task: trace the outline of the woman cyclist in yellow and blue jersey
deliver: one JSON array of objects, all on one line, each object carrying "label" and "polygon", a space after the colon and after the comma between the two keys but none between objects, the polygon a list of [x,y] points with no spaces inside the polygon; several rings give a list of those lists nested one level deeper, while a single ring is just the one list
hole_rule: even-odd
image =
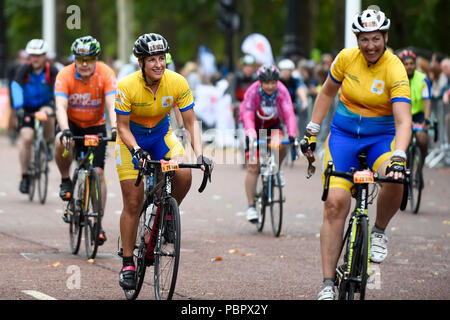
[{"label": "woman cyclist in yellow and blue jersey", "polygon": [[[358,47],[342,50],[335,59],[330,69],[328,77],[316,100],[311,120],[307,127],[307,132],[301,144],[303,153],[314,151],[316,143],[316,136],[320,129],[320,125],[339,89],[341,89],[340,100],[332,122],[330,133],[326,141],[324,163],[332,160],[337,171],[349,171],[351,167],[358,168],[358,154],[364,150],[367,154],[367,161],[369,166],[380,174],[401,178],[405,168],[406,150],[410,141],[411,125],[410,90],[407,75],[402,63],[397,57],[386,49],[390,21],[380,10],[368,9],[354,17],[352,27],[357,39]],[[330,190],[328,198],[324,205],[324,218],[320,234],[323,276],[324,280],[318,299],[335,299],[334,285],[335,270],[339,257],[346,217],[350,209],[352,181],[332,176],[330,183]],[[403,185],[387,184],[382,186],[377,201],[377,216],[371,235],[371,261],[382,262],[387,256],[387,238],[383,231],[400,206]]]},{"label": "woman cyclist in yellow and blue jersey", "polygon": [[[170,158],[181,162],[186,153],[182,145],[177,139],[169,123],[169,112],[176,104],[181,112],[186,130],[190,134],[191,142],[194,152],[198,157],[199,163],[211,163],[211,161],[202,155],[201,131],[193,110],[194,104],[193,95],[185,78],[175,72],[166,69],[166,53],[170,50],[165,38],[158,34],[151,33],[140,36],[134,44],[133,53],[138,59],[141,70],[127,76],[119,81],[116,93],[116,107],[118,136],[116,142],[115,154],[117,170],[121,186],[123,201],[123,209],[120,220],[120,227],[123,252],[123,267],[120,273],[119,285],[126,289],[135,289],[135,267],[133,261],[133,251],[136,237],[139,213],[143,203],[143,183],[137,189],[134,184],[138,174],[139,165],[145,157],[155,160]],[[172,194],[179,204],[188,193],[191,183],[191,169],[179,169],[175,174]]]}]

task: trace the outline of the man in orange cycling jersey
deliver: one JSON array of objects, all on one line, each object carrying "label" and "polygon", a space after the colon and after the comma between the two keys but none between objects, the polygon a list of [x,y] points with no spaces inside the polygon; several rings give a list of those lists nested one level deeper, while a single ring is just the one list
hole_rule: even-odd
[{"label": "man in orange cycling jersey", "polygon": [[[75,154],[82,148],[82,144],[71,142],[69,154],[65,159],[62,155],[66,146],[66,138],[88,134],[102,134],[106,137],[106,128],[104,114],[106,108],[112,127],[112,136],[114,140],[116,129],[116,116],[114,110],[116,83],[116,76],[113,70],[103,62],[96,61],[101,50],[100,43],[90,35],[75,40],[72,46],[72,52],[75,57],[75,62],[62,69],[57,76],[55,86],[56,112],[57,120],[61,130],[57,135],[55,141],[55,160],[61,174],[60,197],[65,201],[70,200],[73,188],[69,173],[70,166],[72,162],[75,147]],[[104,169],[106,150],[106,142],[101,142],[95,151],[93,163],[100,178],[103,208],[105,208],[106,198],[106,186],[104,176]],[[100,246],[106,239],[105,232],[100,230]],[[68,222],[67,217],[63,216],[63,221]]]}]

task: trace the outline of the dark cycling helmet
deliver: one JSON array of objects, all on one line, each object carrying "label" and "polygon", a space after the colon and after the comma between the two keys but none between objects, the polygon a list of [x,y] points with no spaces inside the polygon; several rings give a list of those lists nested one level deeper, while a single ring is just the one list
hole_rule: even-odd
[{"label": "dark cycling helmet", "polygon": [[390,24],[390,19],[388,19],[382,11],[370,8],[365,10],[361,13],[354,16],[352,23],[352,31],[356,34],[363,32],[367,32],[380,31],[385,32],[389,30]]},{"label": "dark cycling helmet", "polygon": [[101,51],[101,47],[99,42],[96,39],[89,35],[89,36],[80,37],[73,42],[71,49],[75,57],[87,57],[91,56],[95,57],[99,55]]},{"label": "dark cycling helmet", "polygon": [[406,50],[406,49],[402,51],[398,54],[398,56],[402,62],[403,61],[410,58],[416,61],[416,55],[410,50]]},{"label": "dark cycling helmet", "polygon": [[267,81],[278,80],[280,72],[274,65],[267,64],[262,66],[257,70],[258,81]]},{"label": "dark cycling helmet", "polygon": [[148,56],[156,55],[169,52],[169,48],[167,40],[162,36],[158,34],[154,33],[148,33],[140,36],[135,42],[133,50],[133,54],[138,58],[142,58]]}]

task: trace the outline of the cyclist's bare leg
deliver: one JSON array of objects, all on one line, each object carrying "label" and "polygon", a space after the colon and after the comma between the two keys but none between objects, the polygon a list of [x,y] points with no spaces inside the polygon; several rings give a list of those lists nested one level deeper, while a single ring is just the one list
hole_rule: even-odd
[{"label": "cyclist's bare leg", "polygon": [[20,131],[19,157],[20,161],[21,168],[22,174],[26,174],[29,166],[30,160],[32,156],[31,151],[32,153],[32,146],[34,134],[34,130],[31,128],[27,127],[23,127]]},{"label": "cyclist's bare leg", "polygon": [[104,175],[104,171],[102,168],[96,167],[95,170],[97,171],[100,181],[101,192],[102,198],[102,202],[103,214],[105,211],[106,200],[107,194],[107,189]]},{"label": "cyclist's bare leg", "polygon": [[182,201],[187,194],[191,186],[192,178],[191,171],[192,170],[188,168],[184,168],[177,171],[176,171],[174,176],[173,185],[172,195],[175,199],[177,201],[178,205],[180,205]]},{"label": "cyclist's bare leg", "polygon": [[245,188],[249,206],[254,206],[254,198],[256,194],[256,190],[257,182],[259,174],[259,164],[247,164],[246,174],[245,179]]},{"label": "cyclist's bare leg", "polygon": [[[401,202],[403,193],[403,185],[399,184],[391,183],[385,183],[380,185],[381,186],[377,200],[377,205],[375,225],[381,229],[385,229],[392,218],[400,207]],[[379,174],[384,176],[386,169],[390,162],[390,160],[388,160],[382,164],[378,170]]]},{"label": "cyclist's bare leg", "polygon": [[124,257],[132,257],[136,239],[139,216],[139,214],[143,204],[143,182],[136,188],[134,179],[120,181],[123,203],[123,209],[120,218],[120,230],[123,252]]},{"label": "cyclist's bare leg", "polygon": [[69,178],[70,173],[69,172],[72,161],[73,153],[74,142],[72,141],[70,142],[71,146],[70,147],[68,156],[64,159],[62,155],[64,153],[65,147],[65,141],[64,139],[62,144],[60,141],[60,137],[62,133],[61,132],[56,135],[55,142],[54,158],[62,178]]},{"label": "cyclist's bare leg", "polygon": [[[42,123],[42,125],[44,129],[44,138],[47,143],[51,142],[54,136],[55,126],[55,122],[54,118],[49,117],[46,121]],[[46,114],[51,114],[54,112],[52,108],[48,106],[44,106],[39,110],[48,113]]]},{"label": "cyclist's bare leg", "polygon": [[320,232],[320,241],[322,261],[323,279],[335,279],[335,271],[340,254],[340,250],[342,245],[345,224],[346,218],[350,209],[351,202],[351,198],[350,194],[347,190],[339,188],[331,188],[329,191],[328,197],[324,205],[324,212],[323,223]]},{"label": "cyclist's bare leg", "polygon": [[424,132],[416,132],[417,141],[420,149],[422,158],[421,159],[423,164],[427,155],[428,143],[428,135]]}]

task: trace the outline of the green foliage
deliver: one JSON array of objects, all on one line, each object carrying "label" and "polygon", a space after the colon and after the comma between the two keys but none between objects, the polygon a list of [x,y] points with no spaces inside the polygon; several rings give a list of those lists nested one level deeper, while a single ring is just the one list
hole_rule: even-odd
[{"label": "green foliage", "polygon": [[[142,33],[153,32],[161,33],[168,39],[175,62],[179,65],[196,57],[199,44],[204,44],[215,53],[218,61],[223,61],[225,53],[225,36],[217,27],[217,20],[219,4],[218,0],[128,0],[133,4],[134,18],[130,23],[133,27],[135,39]],[[393,20],[388,44],[395,49],[411,45],[448,54],[450,50],[450,42],[446,40],[450,24],[448,17],[450,0],[362,0],[362,10],[372,3],[377,5]],[[70,52],[70,47],[75,38],[89,34],[97,37],[102,44],[102,59],[117,56],[117,8],[116,1],[106,0],[56,0],[62,8],[59,12],[59,24],[56,28],[61,28],[61,42],[58,47],[60,56],[67,56]],[[275,57],[279,55],[286,27],[286,19],[287,15],[286,0],[236,0],[238,10],[242,17],[242,28],[234,37],[234,51],[236,60],[241,56],[240,43],[250,33],[256,32],[263,34],[270,40]],[[42,23],[42,0],[5,0],[5,13],[8,25],[7,34],[10,58],[32,38],[41,37]],[[345,0],[318,0],[311,8],[315,23],[313,27],[313,46],[324,52],[342,49],[333,47],[336,29],[334,24],[336,2]],[[66,27],[66,20],[69,16],[65,11],[67,6],[72,4],[78,5],[81,9],[81,30],[71,30]]]}]

